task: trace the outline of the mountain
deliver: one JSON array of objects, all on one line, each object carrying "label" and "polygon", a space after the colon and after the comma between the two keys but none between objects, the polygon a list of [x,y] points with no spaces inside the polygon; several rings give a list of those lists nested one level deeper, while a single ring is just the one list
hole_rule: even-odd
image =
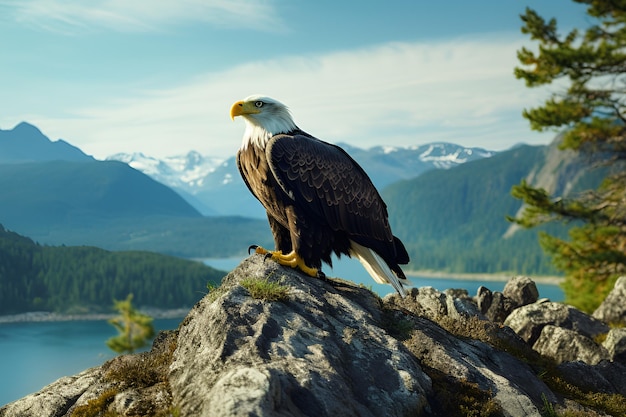
[{"label": "mountain", "polygon": [[[555,274],[549,259],[542,251],[537,239],[538,229],[524,230],[515,227],[504,217],[517,214],[522,207],[521,202],[511,196],[511,188],[523,179],[545,188],[548,192],[562,195],[596,187],[603,178],[603,172],[590,170],[589,161],[577,153],[558,150],[558,138],[549,146],[519,146],[491,157],[467,163],[446,171],[432,170],[414,179],[396,183],[383,190],[382,194],[389,207],[390,220],[395,233],[405,244],[412,259],[411,269],[428,269],[453,272],[476,272],[489,273],[498,272]],[[567,229],[561,225],[554,224],[543,228],[553,234],[565,236]]]},{"label": "mountain", "polygon": [[[119,161],[96,161],[83,154],[80,160],[40,160],[24,162],[29,153],[18,148],[13,157],[0,165],[0,224],[44,244],[91,245],[110,250],[147,250],[185,257],[222,257],[243,255],[250,244],[273,247],[272,238],[260,204],[252,197],[241,180],[233,157],[222,162],[193,153],[162,162],[142,155],[143,167],[151,166],[154,172],[165,173],[195,192],[187,195],[205,203],[218,215],[205,217],[178,193],[143,173]],[[557,194],[572,193],[597,186],[603,177],[602,172],[589,169],[591,163],[576,153],[558,150],[559,137],[549,146],[519,146],[496,154],[480,149],[447,144],[434,144],[410,148],[377,147],[365,150],[344,145],[357,161],[363,165],[379,188],[387,204],[394,233],[404,241],[413,262],[406,268],[456,272],[498,272],[555,274],[549,260],[537,243],[537,230],[521,230],[505,220],[506,215],[516,215],[522,207],[521,202],[511,197],[509,190],[523,179]],[[41,140],[34,128],[25,125],[13,131],[31,131],[30,141],[21,141],[39,159],[47,155],[39,148],[50,149],[50,139]],[[566,236],[567,229],[559,224],[543,228],[559,236]],[[70,159],[81,155],[62,143],[54,142],[56,146],[67,151]]]},{"label": "mountain", "polygon": [[192,257],[224,256],[241,253],[252,243],[265,245],[272,241],[265,222],[234,217],[205,218],[179,195],[170,188],[120,161],[98,161],[86,155],[76,148],[62,141],[53,142],[32,125],[22,123],[11,130],[2,132],[0,143],[3,151],[0,167],[0,223],[9,229],[32,238],[41,243],[56,245],[90,245],[112,250],[152,250],[179,256]]},{"label": "mountain", "polygon": [[148,175],[154,179],[168,186],[182,189],[190,192],[204,185],[204,179],[216,169],[224,160],[220,158],[213,158],[204,156],[195,151],[191,151],[184,155],[167,157],[160,159],[146,155],[140,152],[131,154],[119,153],[105,158],[108,160],[116,160],[124,162],[136,169]]},{"label": "mountain", "polygon": [[10,130],[4,130],[0,129],[0,163],[16,163],[59,160],[72,161],[94,161],[93,157],[87,155],[79,149],[60,139],[53,142],[34,126],[23,121]]},{"label": "mountain", "polygon": [[130,154],[120,153],[109,156],[106,160],[120,161],[125,163],[149,176],[155,180],[175,190],[189,203],[204,215],[219,215],[209,205],[194,196],[196,190],[203,187],[205,179],[224,161],[219,158],[206,157],[195,151],[190,151],[185,155],[175,156],[158,159],[139,152]]},{"label": "mountain", "polygon": [[340,144],[361,166],[365,167],[373,182],[380,190],[390,184],[400,180],[414,178],[429,170],[436,169],[449,169],[468,162],[494,156],[496,152],[474,147],[469,148],[454,144],[441,142],[415,146],[403,147],[378,146],[366,150],[345,144]]},{"label": "mountain", "polygon": [[0,164],[0,187],[3,191],[0,195],[0,218],[8,227],[21,229],[34,223],[38,225],[54,224],[77,225],[89,224],[95,219],[107,219],[150,216],[199,217],[199,213],[172,190],[125,164],[115,161],[98,161],[78,162],[57,160],[43,162]]},{"label": "mountain", "polygon": [[[221,162],[218,158],[204,157],[193,151],[186,155],[159,159],[139,154],[117,154],[106,158],[124,162],[174,189],[204,215],[239,215],[248,217],[265,218],[265,211],[250,193],[241,179],[237,169],[235,156]],[[380,189],[399,180],[413,178],[431,169],[448,169],[464,163],[493,156],[495,152],[479,148],[468,148],[448,143],[433,143],[425,145],[408,147],[374,147],[366,150],[346,144],[340,144],[359,164],[365,167],[373,182]]]}]

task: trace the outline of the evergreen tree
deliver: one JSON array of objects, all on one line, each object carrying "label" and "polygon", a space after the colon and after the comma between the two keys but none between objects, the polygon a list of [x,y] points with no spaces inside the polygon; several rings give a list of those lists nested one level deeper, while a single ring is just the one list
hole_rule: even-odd
[{"label": "evergreen tree", "polygon": [[553,221],[573,222],[568,241],[543,233],[540,238],[543,248],[551,255],[556,266],[566,273],[564,288],[567,302],[587,311],[593,310],[605,297],[617,278],[626,271],[626,35],[626,2],[609,0],[572,0],[587,5],[590,25],[584,32],[575,29],[565,34],[559,34],[555,18],[547,21],[530,8],[521,17],[523,22],[522,31],[539,44],[536,52],[523,47],[518,53],[518,58],[522,66],[515,69],[516,77],[525,80],[527,87],[537,87],[565,79],[567,85],[560,83],[558,88],[542,106],[524,111],[523,115],[530,121],[531,128],[536,130],[557,129],[563,130],[562,149],[574,149],[588,156],[591,167],[604,166],[608,173],[600,188],[567,197],[550,196],[545,190],[536,188],[525,182],[513,187],[512,194],[526,203],[526,208],[522,215],[512,220],[527,228]]},{"label": "evergreen tree", "polygon": [[149,316],[138,312],[132,305],[133,294],[129,294],[125,300],[114,300],[114,307],[121,315],[108,321],[118,330],[119,335],[111,338],[106,342],[107,346],[114,351],[120,353],[132,353],[136,350],[145,346],[154,336],[154,328],[152,323],[153,319]]}]

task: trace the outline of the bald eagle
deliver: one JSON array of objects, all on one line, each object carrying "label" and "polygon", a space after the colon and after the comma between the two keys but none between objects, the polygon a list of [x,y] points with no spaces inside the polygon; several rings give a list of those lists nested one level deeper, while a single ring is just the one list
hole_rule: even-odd
[{"label": "bald eagle", "polygon": [[331,254],[356,256],[376,282],[391,284],[400,295],[406,295],[403,285],[410,285],[398,264],[408,264],[409,257],[403,243],[391,232],[386,205],[366,173],[342,148],[320,140],[296,127],[288,108],[280,102],[268,97],[254,95],[233,104],[230,111],[231,119],[240,116],[247,122],[242,144],[237,154],[237,165],[247,187],[265,208],[276,247],[275,252],[254,246],[257,253],[265,254],[281,264],[299,269],[310,276],[324,276],[321,272],[322,261],[332,266]]}]

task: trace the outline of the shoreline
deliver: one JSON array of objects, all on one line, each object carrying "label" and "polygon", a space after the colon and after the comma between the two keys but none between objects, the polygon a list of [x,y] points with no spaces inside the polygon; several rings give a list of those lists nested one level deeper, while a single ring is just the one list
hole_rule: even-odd
[{"label": "shoreline", "polygon": [[[0,324],[36,322],[53,322],[76,321],[102,321],[109,320],[119,315],[119,313],[96,313],[74,314],[66,314],[51,312],[40,311],[38,312],[30,312],[7,315],[0,315]],[[183,308],[167,310],[151,308],[137,309],[141,313],[149,315],[154,319],[165,319],[184,318],[189,312],[191,307],[187,308]]]},{"label": "shoreline", "polygon": [[[100,313],[68,314],[40,311],[7,315],[0,315],[0,324],[36,322],[88,321],[101,321],[108,320],[119,315],[118,313]],[[455,273],[427,270],[409,270],[404,273],[410,278],[453,279],[457,280],[470,281],[505,282],[516,276],[515,274],[497,273]],[[148,315],[155,319],[165,319],[184,318],[189,312],[190,308],[162,309],[146,307],[137,309],[141,312]],[[553,276],[529,276],[534,282],[544,284],[559,285],[564,279],[563,277]]]},{"label": "shoreline", "polygon": [[[404,273],[409,277],[415,278],[420,277],[438,279],[451,279],[471,281],[481,281],[506,282],[513,278],[524,274],[502,273],[460,273],[444,272],[428,270],[409,270]],[[556,276],[527,276],[536,283],[558,285],[563,282],[564,277]]]}]

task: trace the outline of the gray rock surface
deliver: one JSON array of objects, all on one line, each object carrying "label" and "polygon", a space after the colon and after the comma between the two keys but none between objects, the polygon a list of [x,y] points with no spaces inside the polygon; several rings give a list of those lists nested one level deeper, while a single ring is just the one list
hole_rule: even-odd
[{"label": "gray rock surface", "polygon": [[[573,362],[564,362],[558,366],[558,370],[567,381],[577,381],[577,387],[582,390],[587,392],[616,393],[626,396],[626,366],[620,363],[608,361],[602,361],[595,365],[590,365],[580,361]],[[621,401],[626,401],[624,397]]]},{"label": "gray rock surface", "polygon": [[529,277],[523,276],[515,276],[507,282],[502,292],[504,296],[513,301],[515,308],[534,303],[538,300],[539,294],[535,283]]},{"label": "gray rock surface", "polygon": [[[382,315],[378,299],[368,290],[350,286],[334,288],[324,282],[281,267],[258,256],[245,261],[237,270],[224,278],[221,289],[222,294],[214,300],[207,296],[196,305],[180,327],[178,344],[169,378],[175,402],[180,408],[182,415],[207,416],[308,416],[399,416],[423,414],[431,391],[431,382],[411,353],[398,341],[381,328]],[[286,301],[272,302],[252,298],[247,290],[240,285],[242,278],[262,279],[266,278],[291,288]]]},{"label": "gray rock surface", "polygon": [[521,362],[516,358],[481,341],[459,339],[427,319],[416,318],[416,330],[408,342],[421,363],[440,372],[457,381],[477,385],[482,391],[495,393],[493,398],[499,405],[503,414],[507,416],[541,416],[539,405],[542,401],[542,393],[554,402],[556,398],[528,365]]},{"label": "gray rock surface", "polygon": [[601,361],[610,359],[610,354],[605,348],[586,336],[572,330],[547,324],[543,328],[539,337],[533,346],[533,349],[542,355],[552,358],[558,363],[570,361],[581,361],[591,365],[595,365]]},{"label": "gray rock surface", "polygon": [[66,416],[71,407],[101,378],[101,367],[96,367],[84,371],[74,376],[66,377],[61,378],[45,387],[37,393],[31,394],[15,402],[11,403],[0,409],[0,416],[7,417],[35,416],[40,417],[47,417]]},{"label": "gray rock surface", "polygon": [[546,325],[551,325],[562,328],[572,330],[582,335],[592,339],[602,334],[606,334],[609,330],[608,326],[600,321],[568,305],[552,302],[542,302],[523,306],[514,310],[506,319],[504,324],[510,327],[519,335],[531,345],[534,345]]},{"label": "gray rock surface", "polygon": [[[73,415],[178,416],[444,416],[467,415],[542,416],[546,401],[558,412],[592,416],[626,412],[626,366],[616,361],[600,360],[595,366],[579,362],[564,362],[557,367],[530,347],[554,326],[572,338],[600,336],[609,329],[597,320],[554,303],[532,304],[513,310],[507,321],[520,310],[524,311],[513,321],[522,337],[511,328],[487,319],[463,290],[441,292],[431,288],[412,289],[405,299],[393,294],[381,299],[366,289],[338,279],[317,280],[278,265],[255,254],[224,278],[222,285],[206,296],[192,309],[177,331],[159,333],[150,352],[121,356],[75,376],[61,379],[38,392],[0,408],[0,417],[69,417]],[[254,298],[248,284],[261,281],[287,286],[285,298],[273,301],[263,297]],[[582,400],[575,392],[596,392],[618,408],[606,411],[606,401]],[[572,386],[575,390],[555,390],[555,386]]]},{"label": "gray rock surface", "polygon": [[514,300],[506,296],[501,292],[497,291],[493,292],[484,286],[480,286],[477,291],[475,301],[479,310],[484,316],[490,320],[503,323],[507,316],[518,306]]},{"label": "gray rock surface", "polygon": [[607,350],[611,360],[615,361],[620,362],[626,365],[626,328],[614,328],[616,329],[611,329],[607,335],[606,339],[602,342],[602,346]]},{"label": "gray rock surface", "polygon": [[393,305],[400,305],[403,307],[409,307],[413,313],[418,315],[423,316],[435,321],[442,317],[452,317],[458,319],[465,317],[478,315],[482,317],[476,305],[467,295],[467,291],[449,290],[442,292],[437,290],[429,286],[430,287],[412,288],[407,292],[407,300],[411,300],[408,305],[400,299],[393,297],[389,297],[389,302]]},{"label": "gray rock surface", "polygon": [[620,276],[617,280],[612,291],[608,295],[601,305],[593,312],[593,317],[606,323],[610,323],[614,325],[626,326],[626,276]]},{"label": "gray rock surface", "polygon": [[514,302],[502,293],[497,291],[492,293],[492,301],[484,315],[490,320],[498,322],[504,322],[505,320],[514,309],[516,307]]}]

